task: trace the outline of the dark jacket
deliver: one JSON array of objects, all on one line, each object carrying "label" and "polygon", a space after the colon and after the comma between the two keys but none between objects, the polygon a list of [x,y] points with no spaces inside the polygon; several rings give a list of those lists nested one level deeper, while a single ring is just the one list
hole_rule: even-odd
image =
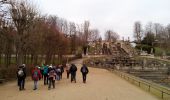
[{"label": "dark jacket", "polygon": [[70,68],[69,72],[72,74],[76,73],[77,69],[77,68],[73,63]]},{"label": "dark jacket", "polygon": [[[86,65],[83,65],[80,70],[82,73],[83,74],[88,74],[89,71]],[[85,69],[85,72],[82,71]]]},{"label": "dark jacket", "polygon": [[[26,68],[22,66],[19,66],[19,67],[17,71],[17,78],[23,78],[21,79],[26,78]],[[22,70],[24,74],[23,76],[19,76],[18,71],[19,73],[19,70]]]}]

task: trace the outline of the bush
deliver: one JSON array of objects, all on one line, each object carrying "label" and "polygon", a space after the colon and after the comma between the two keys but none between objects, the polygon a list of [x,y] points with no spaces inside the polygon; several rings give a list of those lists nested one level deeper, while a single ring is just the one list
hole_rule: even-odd
[{"label": "bush", "polygon": [[147,51],[148,54],[152,53],[151,52],[152,47],[153,49],[153,53],[155,53],[155,48],[153,46],[145,45],[137,45],[135,48],[139,49],[140,51],[141,47],[143,51]]}]

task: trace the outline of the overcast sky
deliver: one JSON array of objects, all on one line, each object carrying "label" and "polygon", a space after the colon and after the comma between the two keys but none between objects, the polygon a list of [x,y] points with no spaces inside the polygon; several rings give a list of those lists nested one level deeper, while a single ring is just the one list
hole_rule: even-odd
[{"label": "overcast sky", "polygon": [[144,27],[145,24],[149,22],[157,23],[161,23],[163,25],[167,25],[170,21],[170,0],[37,0],[36,2],[38,5],[40,10],[45,14],[49,14],[56,15],[60,17],[64,18],[70,21],[73,21],[79,24],[84,22],[84,20],[89,20],[91,25],[90,27],[99,29],[102,35],[106,30],[111,29],[118,33],[121,37],[122,39],[123,35],[126,39],[129,36],[131,39],[133,36],[133,30],[134,22],[137,21],[141,21]]}]

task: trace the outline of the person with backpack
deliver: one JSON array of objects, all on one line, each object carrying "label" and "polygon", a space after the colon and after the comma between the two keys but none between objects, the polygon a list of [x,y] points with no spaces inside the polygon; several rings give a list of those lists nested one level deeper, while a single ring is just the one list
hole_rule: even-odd
[{"label": "person with backpack", "polygon": [[34,82],[34,89],[32,90],[36,90],[38,86],[38,80],[40,80],[42,76],[41,77],[41,73],[39,69],[38,70],[38,66],[36,66],[32,71],[32,79]]},{"label": "person with backpack", "polygon": [[76,84],[76,76],[77,66],[76,68],[75,64],[71,64],[70,70],[69,71],[71,74],[71,84],[72,82],[73,80]]},{"label": "person with backpack", "polygon": [[24,85],[25,87],[25,82],[26,74],[26,70],[25,70],[23,65],[22,65],[20,66],[19,67],[17,73],[18,82],[19,90],[22,91],[20,90],[25,90]]},{"label": "person with backpack", "polygon": [[53,85],[53,88],[55,88],[55,84],[56,74],[55,69],[51,66],[49,66],[49,74],[48,72],[49,76],[49,84],[48,89],[50,90],[51,89],[51,85]]},{"label": "person with backpack", "polygon": [[89,71],[86,65],[84,63],[80,70],[82,74],[83,79],[83,83],[86,83],[86,77]]},{"label": "person with backpack", "polygon": [[59,65],[56,65],[55,69],[56,75],[56,79],[58,82],[61,78],[61,67],[60,69]]},{"label": "person with backpack", "polygon": [[44,81],[44,85],[47,85],[48,83],[48,68],[49,70],[48,65],[46,65],[45,67],[44,65],[43,71]]}]

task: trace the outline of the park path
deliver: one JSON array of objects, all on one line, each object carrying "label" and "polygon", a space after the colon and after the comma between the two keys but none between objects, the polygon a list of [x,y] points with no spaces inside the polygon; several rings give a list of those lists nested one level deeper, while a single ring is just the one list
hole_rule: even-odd
[{"label": "park path", "polygon": [[77,60],[74,62],[78,67],[77,79],[77,83],[71,83],[70,80],[66,79],[66,73],[63,74],[63,78],[60,82],[56,82],[56,88],[54,89],[48,90],[47,86],[43,86],[43,81],[40,81],[39,84],[38,90],[34,91],[32,90],[33,86],[33,82],[28,79],[27,78],[26,85],[26,90],[24,91],[19,91],[16,82],[11,82],[4,85],[0,86],[0,100],[157,100],[159,99],[150,94],[131,84],[112,73],[106,70],[102,69],[93,68],[89,68],[90,73],[89,71],[87,82],[88,83],[84,84],[83,85],[80,71],[80,68],[82,60]]}]

